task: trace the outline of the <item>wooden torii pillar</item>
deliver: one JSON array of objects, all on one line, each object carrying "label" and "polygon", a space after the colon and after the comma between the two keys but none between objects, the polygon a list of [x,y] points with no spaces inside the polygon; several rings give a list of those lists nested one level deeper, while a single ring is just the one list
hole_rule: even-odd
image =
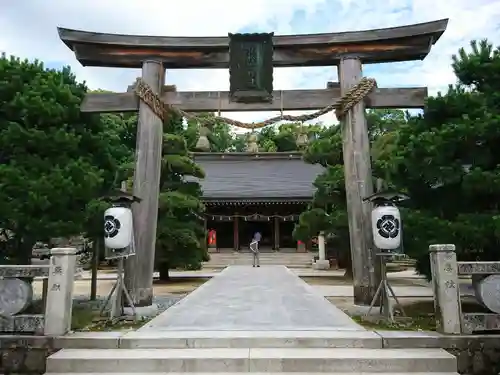
[{"label": "wooden torii pillar", "polygon": [[[371,224],[371,215],[372,205],[361,200],[373,194],[373,189],[370,148],[364,103],[357,104],[347,113],[342,121],[343,155],[345,178],[346,199],[348,211],[350,242],[351,249],[356,249],[356,255],[352,255],[353,285],[354,289],[355,303],[369,305],[374,297],[380,277],[377,271]],[[346,55],[341,58],[338,70],[338,75],[341,87],[341,93],[344,94],[362,78],[362,62],[357,56],[350,56]]]},{"label": "wooden torii pillar", "polygon": [[[139,106],[134,177],[134,195],[142,197],[143,201],[133,206],[134,224],[134,232],[136,251],[136,255],[127,259],[125,265],[125,282],[127,290],[131,291],[131,299],[136,307],[151,306],[153,298],[153,276],[156,242],[156,234],[158,215],[158,201],[160,183],[163,131],[163,121],[145,102],[140,102]],[[152,89],[156,93],[161,94],[164,84],[165,69],[161,60],[145,60],[142,66],[142,78]]]},{"label": "wooden torii pillar", "polygon": [[[323,108],[335,102],[362,78],[362,64],[418,60],[422,60],[445,31],[448,19],[399,27],[355,32],[282,36],[273,36],[273,66],[278,67],[339,66],[339,83],[320,90],[295,90],[273,91],[273,102],[248,104],[229,102],[229,92],[180,92],[162,89],[164,69],[215,68],[229,68],[229,37],[167,37],[105,34],[58,28],[60,38],[74,53],[79,62],[85,66],[143,68],[142,77],[155,92],[160,94],[164,102],[188,112],[227,111],[266,111],[311,110]],[[370,304],[377,286],[373,243],[369,215],[372,205],[361,201],[373,191],[368,135],[364,108],[422,108],[427,94],[426,87],[411,88],[378,88],[352,109],[344,119],[343,147],[354,284],[355,304]],[[139,111],[139,120],[134,193],[144,200],[134,209],[136,214],[136,256],[127,269],[126,278],[135,303],[139,306],[150,305],[152,300],[152,281],[158,200],[159,164],[161,157],[160,120],[131,92],[118,93],[92,93],[87,95],[80,109],[85,112],[120,112]]]}]

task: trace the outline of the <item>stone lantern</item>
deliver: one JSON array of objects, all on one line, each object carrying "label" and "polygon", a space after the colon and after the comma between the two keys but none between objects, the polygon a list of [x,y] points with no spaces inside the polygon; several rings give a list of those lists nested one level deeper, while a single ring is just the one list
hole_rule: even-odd
[{"label": "stone lantern", "polygon": [[210,135],[210,130],[206,127],[205,126],[201,126],[199,130],[199,137],[196,144],[195,148],[198,150],[206,152],[210,152],[210,142],[208,138],[209,133]]},{"label": "stone lantern", "polygon": [[253,133],[252,133],[248,136],[246,148],[246,152],[253,153],[257,153],[259,152],[259,148],[257,142],[257,134]]},{"label": "stone lantern", "polygon": [[298,136],[297,134],[296,144],[298,148],[303,148],[307,146],[309,140],[308,137],[307,132],[303,129],[301,128],[299,131]]}]

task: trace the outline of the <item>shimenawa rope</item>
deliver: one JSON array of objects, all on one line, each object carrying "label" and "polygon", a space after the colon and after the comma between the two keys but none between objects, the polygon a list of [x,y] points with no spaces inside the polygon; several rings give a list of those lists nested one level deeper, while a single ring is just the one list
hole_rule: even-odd
[{"label": "shimenawa rope", "polygon": [[[246,123],[220,116],[220,106],[221,98],[219,97],[219,105],[218,116],[210,118],[198,116],[194,114],[186,112],[176,107],[164,103],[159,95],[154,93],[150,86],[144,82],[141,78],[137,79],[134,89],[134,91],[139,98],[150,107],[159,118],[163,120],[168,116],[168,111],[173,111],[188,119],[192,119],[198,122],[202,126],[211,125],[218,122],[223,122],[238,127],[248,129],[253,129],[262,128],[280,121],[304,122],[312,120],[321,116],[334,110],[337,118],[342,119],[353,107],[367,96],[371,91],[377,87],[376,79],[364,77],[337,101],[313,113],[297,116],[283,115],[283,109],[279,115],[257,123]],[[281,92],[281,108],[283,108],[283,91]]]}]

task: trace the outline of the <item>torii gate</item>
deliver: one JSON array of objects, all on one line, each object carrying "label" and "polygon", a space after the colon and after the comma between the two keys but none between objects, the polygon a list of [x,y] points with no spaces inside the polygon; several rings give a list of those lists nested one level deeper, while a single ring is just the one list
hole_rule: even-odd
[{"label": "torii gate", "polygon": [[[273,91],[269,102],[245,103],[231,101],[229,92],[178,92],[164,86],[165,69],[214,68],[226,68],[230,66],[229,37],[172,37],[125,35],[88,32],[58,28],[61,40],[74,52],[77,59],[83,66],[142,68],[142,80],[163,102],[188,112],[228,111],[255,111],[312,110],[327,107],[343,96],[362,79],[362,64],[423,60],[446,29],[448,19],[430,22],[391,28],[352,32],[281,36],[272,36],[272,66],[280,67],[338,66],[339,83],[329,83],[325,89]],[[378,88],[349,110],[343,120],[343,149],[353,275],[355,303],[369,305],[377,287],[370,219],[371,205],[361,200],[373,193],[373,187],[368,134],[364,108],[422,108],[427,94],[426,87],[407,88]],[[150,106],[138,98],[133,91],[121,93],[88,93],[80,109],[84,112],[116,112],[139,111],[138,131],[134,181],[134,195],[141,197],[143,201],[134,207],[135,221],[136,256],[129,259],[126,271],[128,288],[137,307],[152,305],[152,278],[154,263],[162,139],[162,121]]]}]

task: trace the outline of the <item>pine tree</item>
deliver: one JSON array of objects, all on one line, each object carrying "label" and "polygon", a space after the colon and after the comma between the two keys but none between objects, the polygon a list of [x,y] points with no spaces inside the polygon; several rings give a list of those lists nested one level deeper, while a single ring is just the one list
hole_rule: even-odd
[{"label": "pine tree", "polygon": [[33,245],[38,241],[49,243],[53,237],[67,237],[78,235],[87,230],[86,225],[93,210],[89,210],[89,205],[108,191],[119,168],[120,161],[126,153],[122,148],[114,130],[98,115],[80,112],[80,105],[88,89],[83,83],[79,83],[68,66],[58,70],[46,69],[40,61],[31,61],[0,55],[0,262],[27,264],[31,261]]},{"label": "pine tree", "polygon": [[169,117],[164,124],[164,132],[160,186],[158,227],[157,228],[156,257],[156,266],[160,273],[160,280],[167,280],[169,276],[168,271],[175,268],[194,269],[200,269],[202,261],[208,260],[205,239],[205,234],[202,216],[205,208],[201,200],[202,195],[201,186],[195,179],[204,178],[204,172],[194,161],[188,150],[181,116],[171,112]]}]

